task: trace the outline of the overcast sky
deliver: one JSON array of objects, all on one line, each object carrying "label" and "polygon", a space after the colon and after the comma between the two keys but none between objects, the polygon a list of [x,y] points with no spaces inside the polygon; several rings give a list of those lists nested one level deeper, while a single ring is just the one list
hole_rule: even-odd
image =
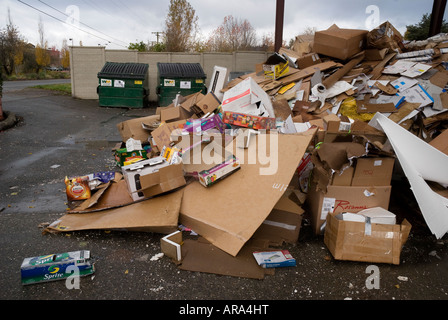
[{"label": "overcast sky", "polygon": [[[163,31],[164,23],[169,8],[169,0],[102,0],[98,1],[90,0],[0,0],[0,28],[4,28],[8,20],[8,7],[13,22],[28,42],[37,44],[39,40],[38,25],[39,19],[43,21],[45,38],[50,46],[61,47],[63,39],[73,39],[73,44],[78,45],[81,40],[84,46],[107,45],[107,49],[125,49],[130,42],[156,41],[156,32]],[[332,1],[314,0],[285,0],[283,39],[288,42],[307,28],[326,29],[334,23],[343,28],[348,28],[370,30],[385,21],[390,21],[403,35],[407,25],[419,23],[424,13],[431,13],[433,0],[391,0],[387,1],[341,0]],[[256,30],[258,35],[275,33],[275,20],[276,0],[188,0],[197,13],[201,35],[205,37],[223,22],[224,16],[231,15],[236,18],[247,19]],[[67,41],[70,46],[72,41]]]}]

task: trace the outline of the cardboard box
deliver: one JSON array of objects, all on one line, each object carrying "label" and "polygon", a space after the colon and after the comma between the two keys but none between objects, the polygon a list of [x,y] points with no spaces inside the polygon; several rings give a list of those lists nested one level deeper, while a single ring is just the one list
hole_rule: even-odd
[{"label": "cardboard box", "polygon": [[160,152],[164,146],[169,147],[173,142],[172,137],[178,137],[178,131],[180,132],[186,123],[186,120],[174,121],[176,122],[165,123],[161,125],[150,134],[155,144]]},{"label": "cardboard box", "polygon": [[197,119],[189,119],[185,124],[182,130],[184,132],[198,133],[212,129],[216,129],[220,132],[223,133],[225,128],[223,122],[221,118],[218,114],[213,114],[210,116],[205,118]]},{"label": "cardboard box", "polygon": [[275,117],[275,115],[270,98],[264,90],[250,77],[248,77],[224,93],[222,104],[222,110],[258,116],[269,117]]},{"label": "cardboard box", "polygon": [[228,158],[223,162],[209,169],[198,172],[199,181],[203,186],[208,187],[215,184],[229,176],[229,175],[234,173],[241,168],[238,159],[233,155]]},{"label": "cardboard box", "polygon": [[288,267],[292,266],[296,266],[296,262],[288,250],[281,250],[279,251],[270,251],[254,252],[253,254],[258,264],[264,268]]},{"label": "cardboard box", "polygon": [[342,60],[346,60],[363,50],[365,45],[366,40],[367,30],[347,29],[342,29],[335,25],[334,25],[326,30],[315,32],[314,39],[313,50],[317,53]]},{"label": "cardboard box", "polygon": [[181,261],[182,257],[181,247],[183,240],[182,236],[182,232],[178,230],[168,235],[167,235],[161,239],[161,249],[162,253],[175,261]]},{"label": "cardboard box", "polygon": [[236,112],[224,111],[222,121],[227,124],[248,128],[253,129],[276,129],[276,119],[269,117],[262,117],[251,115]]},{"label": "cardboard box", "polygon": [[379,26],[369,31],[366,37],[367,47],[370,48],[375,48],[379,49],[386,48],[392,51],[396,51],[401,52],[404,48],[403,37],[399,31],[388,21],[386,21]]},{"label": "cardboard box", "polygon": [[306,203],[311,215],[311,222],[315,235],[323,234],[322,228],[326,220],[328,214],[332,212],[338,213],[343,212],[348,212],[355,213],[368,208],[377,207],[388,209],[390,200],[391,186],[378,186],[374,187],[356,186],[335,186],[331,185],[327,186],[327,192],[325,193],[321,190],[316,190],[316,184],[312,183],[307,196]]},{"label": "cardboard box", "polygon": [[147,141],[150,135],[150,131],[144,128],[146,127],[155,126],[160,122],[160,115],[153,115],[146,117],[142,117],[121,122],[117,124],[117,128],[122,139],[122,142],[126,142],[130,138],[144,142]]},{"label": "cardboard box", "polygon": [[197,115],[199,116],[206,115],[206,114],[214,112],[221,105],[221,101],[218,98],[213,92],[209,92],[193,106],[192,107],[193,112]]},{"label": "cardboard box", "polygon": [[306,68],[322,62],[318,54],[316,53],[312,53],[303,56],[297,59],[296,63],[299,69],[304,69]]},{"label": "cardboard box", "polygon": [[180,106],[171,107],[167,107],[163,108],[160,112],[161,121],[166,122],[171,122],[183,120],[190,118],[193,114],[192,112],[187,112],[185,109]]},{"label": "cardboard box", "polygon": [[327,217],[324,238],[324,242],[335,259],[340,260],[360,261],[374,263],[388,263],[398,265],[400,262],[400,256],[402,248],[407,240],[411,227],[410,223],[406,219],[399,225],[382,224],[347,221],[337,219],[337,213],[330,213]]},{"label": "cardboard box", "polygon": [[339,116],[333,113],[328,114],[323,117],[324,124],[324,128],[327,133],[347,133],[349,132],[351,127],[351,123],[349,119],[345,116]]},{"label": "cardboard box", "polygon": [[331,185],[340,186],[351,186],[354,173],[355,169],[351,166],[347,168],[346,168],[341,172],[333,174],[332,178]]},{"label": "cardboard box", "polygon": [[275,80],[285,75],[289,72],[289,68],[288,59],[284,56],[278,53],[275,53],[269,57],[263,64],[262,68],[266,79],[270,79]]},{"label": "cardboard box", "polygon": [[140,176],[150,174],[159,170],[164,167],[169,165],[168,161],[162,156],[161,156],[145,160],[144,160],[122,167],[122,173],[128,187],[129,192],[131,196],[134,201],[140,200],[146,198],[142,191],[139,191],[141,188]]},{"label": "cardboard box", "polygon": [[125,162],[137,159],[143,159],[141,160],[147,159],[147,154],[145,150],[139,150],[129,151],[128,152],[126,148],[115,149],[114,155],[117,166],[121,167],[124,166]]},{"label": "cardboard box", "polygon": [[90,251],[86,250],[81,250],[79,251],[68,252],[57,254],[53,254],[42,256],[32,257],[24,259],[21,266],[21,281],[23,285],[31,284],[50,281],[61,280],[65,279],[73,275],[73,270],[67,268],[77,268],[79,276],[85,276],[93,274],[95,271],[94,264],[90,256]]},{"label": "cardboard box", "polygon": [[221,91],[226,83],[228,78],[228,72],[227,68],[218,66],[214,66],[208,89],[208,93],[213,93],[220,101],[222,98],[223,94]]},{"label": "cardboard box", "polygon": [[368,61],[382,61],[385,57],[389,50],[390,49],[385,48],[383,49],[369,49],[365,50],[365,60]]},{"label": "cardboard box", "polygon": [[140,176],[140,181],[141,189],[137,190],[138,192],[142,192],[145,198],[147,198],[162,194],[176,189],[186,185],[186,181],[183,172],[183,167],[181,163],[177,164],[174,164],[162,167],[160,169],[149,174],[143,175]]},{"label": "cardboard box", "polygon": [[352,186],[387,186],[391,184],[392,175],[395,161],[395,158],[387,157],[376,157],[372,158],[366,157],[368,158],[358,158],[356,161],[356,165],[353,176]]},{"label": "cardboard box", "polygon": [[298,202],[298,199],[295,195],[294,191],[288,189],[283,196],[279,200],[261,226],[257,230],[252,237],[254,239],[268,240],[271,245],[281,245],[286,242],[292,244],[298,242],[304,211]]}]

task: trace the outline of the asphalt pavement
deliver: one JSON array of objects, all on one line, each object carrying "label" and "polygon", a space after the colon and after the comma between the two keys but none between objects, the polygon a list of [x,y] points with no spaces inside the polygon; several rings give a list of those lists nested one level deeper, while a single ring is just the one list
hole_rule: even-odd
[{"label": "asphalt pavement", "polygon": [[[393,180],[391,204],[413,224],[409,239],[403,248],[400,265],[378,264],[335,260],[323,243],[323,236],[314,236],[306,218],[303,223],[298,243],[283,246],[297,260],[297,266],[276,269],[274,274],[259,280],[180,270],[166,257],[159,258],[161,234],[120,231],[97,230],[56,234],[42,234],[43,226],[56,220],[67,212],[64,177],[116,169],[111,149],[121,140],[115,124],[125,120],[154,114],[155,107],[136,109],[99,107],[97,100],[82,100],[45,90],[25,88],[36,83],[29,83],[23,88],[18,88],[16,83],[6,83],[3,98],[3,110],[13,112],[19,119],[15,126],[0,133],[0,244],[2,255],[0,262],[1,300],[18,301],[106,301],[115,300],[156,302],[154,306],[166,307],[167,316],[176,316],[194,306],[191,312],[206,311],[200,307],[213,306],[221,311],[231,303],[247,306],[269,305],[267,315],[292,311],[296,316],[299,308],[308,306],[303,302],[354,301],[448,301],[448,236],[438,240],[430,233],[419,213],[418,207],[406,181],[399,177]],[[96,261],[94,275],[81,278],[79,289],[68,289],[64,280],[22,286],[20,275],[20,268],[23,258],[78,250],[90,250]],[[379,273],[378,287],[368,286],[371,265],[375,265]],[[318,305],[311,305],[317,314],[325,314],[328,310]]]},{"label": "asphalt pavement", "polygon": [[34,86],[39,85],[58,84],[69,83],[72,81],[69,79],[45,79],[43,80],[28,80],[8,81],[4,81],[3,84],[3,94],[7,93],[21,90],[30,87]]}]

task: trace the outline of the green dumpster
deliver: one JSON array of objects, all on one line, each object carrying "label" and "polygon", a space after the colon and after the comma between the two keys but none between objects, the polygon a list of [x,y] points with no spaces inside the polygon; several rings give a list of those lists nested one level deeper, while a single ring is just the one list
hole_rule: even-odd
[{"label": "green dumpster", "polygon": [[205,82],[206,76],[200,64],[198,63],[159,63],[157,64],[158,70],[158,80],[157,93],[159,106],[163,107],[171,104],[178,93],[184,96],[199,92],[206,94],[207,88],[206,90]]},{"label": "green dumpster", "polygon": [[105,107],[116,107],[141,108],[148,106],[149,87],[148,72],[149,65],[141,63],[128,63],[106,62],[102,69],[98,74],[99,83],[97,88],[97,92],[99,97],[99,105]]}]

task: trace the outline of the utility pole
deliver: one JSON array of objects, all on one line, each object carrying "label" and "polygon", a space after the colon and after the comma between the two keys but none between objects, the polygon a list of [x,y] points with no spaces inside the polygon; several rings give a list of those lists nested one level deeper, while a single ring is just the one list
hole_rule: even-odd
[{"label": "utility pole", "polygon": [[283,39],[283,32],[284,12],[284,0],[276,0],[276,11],[275,32],[275,52],[278,52],[282,45]]},{"label": "utility pole", "polygon": [[159,43],[159,36],[164,33],[162,32],[156,31],[158,32],[153,32],[151,33],[156,35],[157,43],[158,45]]},{"label": "utility pole", "polygon": [[441,28],[443,20],[444,13],[447,1],[448,0],[433,0],[433,5],[430,23],[430,25],[429,33],[428,37],[431,37],[441,32]]}]

